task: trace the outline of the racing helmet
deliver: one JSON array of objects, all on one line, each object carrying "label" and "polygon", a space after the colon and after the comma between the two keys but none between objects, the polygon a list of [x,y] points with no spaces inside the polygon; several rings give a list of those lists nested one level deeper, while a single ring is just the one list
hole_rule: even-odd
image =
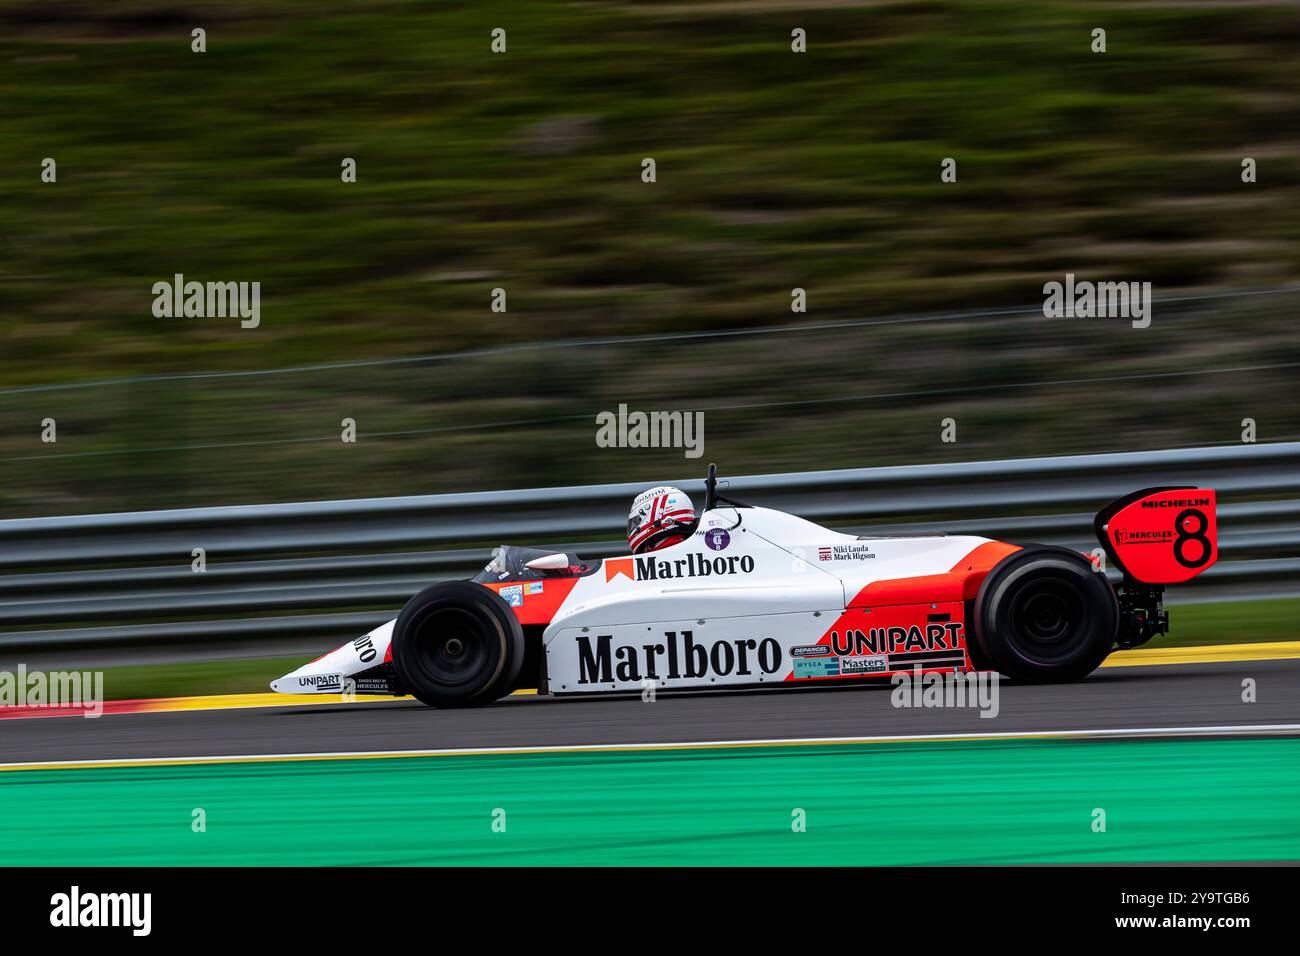
[{"label": "racing helmet", "polygon": [[671,486],[657,486],[638,495],[634,500],[629,514],[627,532],[629,544],[633,554],[654,550],[680,540],[690,534],[696,519],[695,511],[692,502],[684,492]]}]

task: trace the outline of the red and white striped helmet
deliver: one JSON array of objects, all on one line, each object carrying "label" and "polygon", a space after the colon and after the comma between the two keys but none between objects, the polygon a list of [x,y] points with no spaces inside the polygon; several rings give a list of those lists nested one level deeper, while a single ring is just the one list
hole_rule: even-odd
[{"label": "red and white striped helmet", "polygon": [[679,489],[669,486],[656,486],[635,497],[629,514],[628,525],[628,539],[631,551],[635,554],[676,543],[690,534],[696,519],[695,511],[689,497]]}]

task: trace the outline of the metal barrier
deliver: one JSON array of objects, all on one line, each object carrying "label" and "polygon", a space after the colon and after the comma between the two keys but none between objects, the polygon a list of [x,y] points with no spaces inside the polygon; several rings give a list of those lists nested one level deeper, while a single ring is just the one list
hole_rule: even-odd
[{"label": "metal barrier", "polygon": [[[410,595],[432,579],[471,576],[485,562],[493,545],[504,542],[573,549],[597,557],[625,550],[622,533],[627,504],[645,483],[0,521],[0,659],[39,649],[151,647],[193,653],[241,642],[265,655],[291,638],[325,648],[389,619]],[[726,481],[726,494],[852,531],[934,529],[1092,548],[1092,513],[1114,497],[1145,486],[1186,483],[1219,489],[1220,562],[1191,586],[1170,589],[1170,601],[1300,595],[1300,442],[1146,452],[748,476]],[[194,548],[204,548],[207,570],[200,574],[190,567]],[[702,478],[675,482],[700,501]]]}]

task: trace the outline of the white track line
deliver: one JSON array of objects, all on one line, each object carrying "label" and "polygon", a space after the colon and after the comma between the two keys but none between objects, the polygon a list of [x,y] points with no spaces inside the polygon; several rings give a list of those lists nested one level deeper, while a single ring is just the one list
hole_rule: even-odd
[{"label": "white track line", "polygon": [[386,751],[349,751],[246,755],[124,758],[6,763],[0,765],[0,770],[44,769],[183,764],[421,757],[583,752],[614,752],[755,747],[801,746],[939,741],[1118,738],[1239,735],[1244,734],[1300,734],[1300,724],[1266,724],[1262,725],[1226,725],[1187,727],[1094,729],[924,734],[848,737],[802,738],[772,738],[685,742],[585,744],[542,746],[463,748]]}]

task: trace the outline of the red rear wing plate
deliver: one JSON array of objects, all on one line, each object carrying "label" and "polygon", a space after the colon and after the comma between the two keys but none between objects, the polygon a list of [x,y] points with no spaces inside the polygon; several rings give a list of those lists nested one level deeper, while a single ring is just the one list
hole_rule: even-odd
[{"label": "red rear wing plate", "polygon": [[1217,558],[1216,492],[1188,486],[1144,489],[1113,502],[1097,514],[1094,523],[1096,533],[1112,561],[1127,575],[1145,584],[1174,584],[1188,581],[1213,564]]}]

